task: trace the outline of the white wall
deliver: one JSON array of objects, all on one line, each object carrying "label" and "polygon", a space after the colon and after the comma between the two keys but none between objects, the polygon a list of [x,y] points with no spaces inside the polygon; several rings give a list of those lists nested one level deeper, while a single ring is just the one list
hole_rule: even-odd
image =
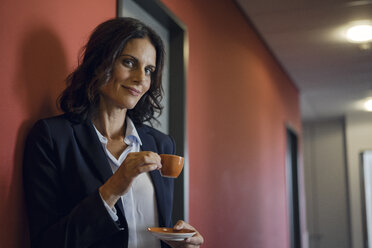
[{"label": "white wall", "polygon": [[350,205],[351,209],[351,219],[353,247],[354,248],[364,247],[363,240],[362,204],[361,193],[361,184],[360,177],[361,173],[360,168],[360,155],[362,151],[372,149],[372,113],[362,112],[358,113],[354,113],[346,115],[346,129],[347,151],[347,160],[349,176]]},{"label": "white wall", "polygon": [[344,128],[344,123],[342,119],[336,120],[320,121],[318,122],[304,123],[303,128],[304,168],[305,178],[306,198],[307,220],[309,235],[309,248],[350,248],[350,232],[349,223],[346,170]]}]

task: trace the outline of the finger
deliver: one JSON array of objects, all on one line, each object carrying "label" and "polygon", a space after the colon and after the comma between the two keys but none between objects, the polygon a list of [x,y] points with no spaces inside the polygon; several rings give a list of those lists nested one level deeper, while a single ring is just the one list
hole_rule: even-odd
[{"label": "finger", "polygon": [[177,230],[183,229],[184,223],[184,221],[180,220],[178,220],[176,224],[175,224],[173,228]]},{"label": "finger", "polygon": [[161,159],[159,155],[156,153],[147,151],[144,151],[140,152],[135,152],[129,153],[127,157],[123,163],[127,164],[127,166],[135,168],[138,167],[145,165],[153,164],[157,164],[157,169],[159,169],[162,167],[161,163]]},{"label": "finger", "polygon": [[151,152],[146,152],[148,153],[145,153],[143,157],[143,161],[145,164],[150,163],[152,163],[157,164],[161,166],[161,159],[159,155],[155,153]]},{"label": "finger", "polygon": [[160,166],[162,165],[156,164],[147,164],[137,167],[137,170],[138,174],[144,173],[156,170],[162,167]]},{"label": "finger", "polygon": [[[134,160],[138,161],[142,164],[150,164],[152,163],[161,165],[161,160],[160,156],[156,153],[149,151],[140,151],[142,152],[137,152],[129,153],[131,154],[131,158],[136,159]],[[129,156],[129,154],[127,155]]]},{"label": "finger", "polygon": [[173,228],[177,230],[186,229],[194,230],[196,229],[189,224],[182,220],[179,220]]},{"label": "finger", "polygon": [[185,239],[185,241],[187,244],[196,245],[198,246],[203,244],[204,243],[204,239],[203,238],[200,234],[196,234],[195,236]]},{"label": "finger", "polygon": [[179,230],[183,229],[187,229],[195,231],[197,233],[192,237],[188,238],[183,241],[186,243],[192,245],[196,245],[196,246],[200,245],[204,243],[204,239],[200,233],[192,226],[186,222],[182,220],[179,220],[174,227],[174,229]]}]

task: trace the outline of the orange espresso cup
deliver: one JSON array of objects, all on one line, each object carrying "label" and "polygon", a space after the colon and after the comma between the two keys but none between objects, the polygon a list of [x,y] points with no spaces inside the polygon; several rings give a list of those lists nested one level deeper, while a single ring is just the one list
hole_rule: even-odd
[{"label": "orange espresso cup", "polygon": [[183,168],[184,162],[184,158],[180,156],[168,154],[160,154],[162,167],[161,170],[161,175],[164,177],[177,178],[181,172]]}]

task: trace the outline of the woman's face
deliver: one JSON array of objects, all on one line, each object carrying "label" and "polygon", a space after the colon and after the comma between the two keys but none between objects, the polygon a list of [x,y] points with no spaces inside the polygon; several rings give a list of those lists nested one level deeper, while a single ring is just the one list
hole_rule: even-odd
[{"label": "woman's face", "polygon": [[110,80],[100,88],[101,98],[101,103],[104,102],[104,104],[115,108],[126,109],[133,109],[142,96],[149,90],[151,83],[151,74],[156,70],[156,50],[150,41],[146,38],[141,38],[128,41],[121,54],[121,55],[114,64],[113,74]]}]

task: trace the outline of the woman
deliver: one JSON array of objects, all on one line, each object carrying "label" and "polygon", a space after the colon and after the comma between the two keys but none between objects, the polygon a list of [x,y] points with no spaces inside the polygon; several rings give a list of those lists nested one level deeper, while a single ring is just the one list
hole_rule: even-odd
[{"label": "woman", "polygon": [[[100,24],[94,31],[85,47],[83,59],[77,69],[67,77],[68,86],[60,97],[60,107],[66,114],[38,121],[31,131],[26,143],[24,158],[24,183],[30,227],[31,247],[170,247],[199,247],[203,242],[202,236],[197,232],[193,237],[179,242],[172,241],[160,242],[145,230],[149,226],[171,226],[171,216],[173,196],[173,180],[160,176],[161,160],[158,153],[175,153],[175,145],[172,138],[142,123],[154,119],[154,114],[161,111],[161,80],[164,57],[164,49],[161,39],[154,31],[137,20],[130,18],[116,18]],[[196,230],[184,221],[179,221],[174,228],[179,229],[186,228]]]}]

